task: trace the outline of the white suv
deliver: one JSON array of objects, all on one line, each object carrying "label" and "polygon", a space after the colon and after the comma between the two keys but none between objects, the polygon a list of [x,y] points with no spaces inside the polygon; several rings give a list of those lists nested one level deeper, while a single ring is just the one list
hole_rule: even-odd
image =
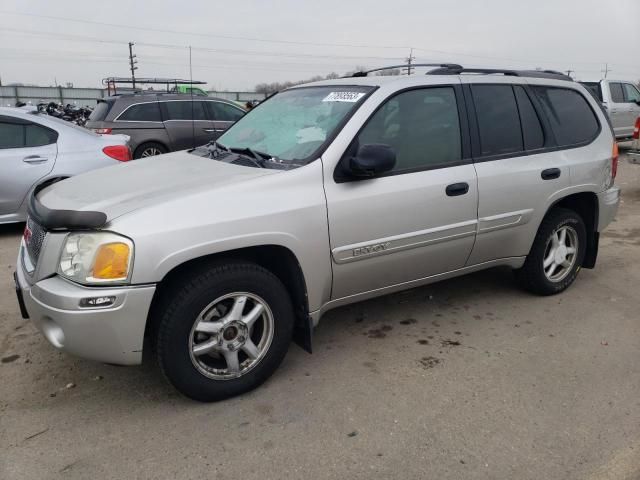
[{"label": "white suv", "polygon": [[36,193],[31,200],[29,225],[19,253],[16,283],[22,310],[56,348],[91,359],[118,364],[140,364],[144,345],[151,345],[167,378],[185,395],[208,402],[251,390],[269,377],[284,358],[292,338],[310,350],[312,330],[325,312],[334,307],[499,265],[512,266],[521,285],[542,296],[561,292],[573,283],[581,267],[595,267],[600,232],[613,220],[619,201],[619,189],[614,186],[618,149],[605,115],[583,86],[558,73],[467,69],[445,64],[426,75],[395,77],[365,76],[319,82],[284,90],[257,106],[211,145],[188,152],[179,152],[75,177]]}]

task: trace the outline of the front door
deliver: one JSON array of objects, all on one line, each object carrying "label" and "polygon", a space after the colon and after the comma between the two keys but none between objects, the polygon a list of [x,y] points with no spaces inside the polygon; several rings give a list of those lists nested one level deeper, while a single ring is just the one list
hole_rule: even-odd
[{"label": "front door", "polygon": [[215,138],[215,126],[213,121],[208,117],[208,113],[205,107],[205,102],[201,100],[173,100],[160,103],[163,108],[164,125],[172,143],[172,150],[181,150],[198,147],[207,143]]},{"label": "front door", "polygon": [[220,136],[228,128],[241,118],[243,117],[246,112],[238,107],[225,102],[217,101],[210,101],[208,104],[214,120],[216,133],[216,138]]},{"label": "front door", "polygon": [[347,161],[360,146],[367,144],[385,144],[393,147],[397,160],[393,171],[377,178],[358,180],[337,177],[325,179],[331,249],[334,277],[332,295],[334,299],[401,284],[463,267],[473,247],[477,221],[477,184],[475,171],[467,155],[466,123],[460,114],[461,90],[459,85],[419,88],[398,93],[388,99],[370,118],[347,150],[342,161]]},{"label": "front door", "polygon": [[22,204],[28,192],[37,182],[41,178],[48,174],[54,166],[57,154],[57,132],[35,123],[12,117],[0,116],[0,217],[16,213]]}]

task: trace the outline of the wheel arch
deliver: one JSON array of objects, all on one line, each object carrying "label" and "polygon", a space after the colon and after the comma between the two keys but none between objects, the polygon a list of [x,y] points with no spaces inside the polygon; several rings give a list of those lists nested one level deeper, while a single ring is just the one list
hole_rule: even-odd
[{"label": "wheel arch", "polygon": [[289,293],[295,308],[296,322],[294,329],[294,341],[311,354],[313,324],[310,316],[306,282],[302,268],[295,254],[288,248],[280,245],[269,244],[239,248],[213,253],[189,259],[175,266],[167,272],[157,286],[148,315],[145,337],[149,338],[154,334],[158,317],[157,310],[162,307],[163,293],[185,276],[194,274],[208,268],[213,264],[223,261],[247,261],[259,265],[273,273],[282,282]]},{"label": "wheel arch", "polygon": [[584,221],[587,233],[587,243],[585,255],[582,266],[585,268],[594,268],[597,257],[599,241],[599,233],[597,229],[599,218],[599,204],[597,194],[591,191],[584,191],[571,194],[558,199],[551,204],[545,213],[545,217],[553,210],[557,208],[564,208],[569,209],[579,214]]}]

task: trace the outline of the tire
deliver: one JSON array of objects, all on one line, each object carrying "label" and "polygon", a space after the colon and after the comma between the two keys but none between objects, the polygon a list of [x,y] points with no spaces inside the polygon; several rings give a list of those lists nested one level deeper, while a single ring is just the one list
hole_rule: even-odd
[{"label": "tire", "polygon": [[[234,262],[216,264],[179,282],[162,293],[166,303],[160,307],[159,322],[155,338],[157,358],[163,374],[174,387],[187,397],[204,402],[217,401],[247,392],[259,386],[272,375],[284,358],[291,342],[295,315],[289,294],[278,278],[266,269],[252,263]],[[249,325],[253,311],[259,311],[259,303],[263,309],[261,315]],[[235,355],[236,361],[230,361]]]},{"label": "tire", "polygon": [[[548,213],[540,225],[530,252],[522,268],[515,270],[516,277],[522,287],[526,290],[539,295],[551,295],[559,293],[565,290],[575,281],[584,259],[587,239],[585,225],[580,215],[570,209],[558,208]],[[564,231],[565,251],[558,251],[557,246],[561,245],[562,231]],[[566,250],[565,263],[557,263],[562,257]],[[555,235],[557,242],[555,244],[552,235]],[[556,251],[559,255],[554,255],[552,251]],[[571,253],[573,247],[575,251]]]},{"label": "tire", "polygon": [[147,142],[142,144],[137,147],[134,153],[134,159],[137,159],[163,154],[168,152],[168,149],[163,145],[159,143],[155,142]]}]

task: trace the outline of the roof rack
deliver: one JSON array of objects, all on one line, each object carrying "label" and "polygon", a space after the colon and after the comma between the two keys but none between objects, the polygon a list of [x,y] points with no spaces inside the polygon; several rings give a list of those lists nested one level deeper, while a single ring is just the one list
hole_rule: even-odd
[{"label": "roof rack", "polygon": [[132,93],[141,92],[141,89],[136,89],[135,86],[139,84],[165,85],[167,94],[171,92],[170,87],[173,87],[173,90],[177,92],[179,85],[203,85],[207,83],[203,81],[190,80],[173,78],[135,78],[135,79],[128,77],[109,77],[102,79],[102,84],[106,86],[108,95],[117,95],[117,85],[132,85],[134,89],[130,89],[125,93]]},{"label": "roof rack", "polygon": [[464,73],[479,74],[500,74],[508,76],[555,79],[560,80],[573,81],[573,78],[561,72],[550,70],[524,70],[502,69],[478,68],[465,68],[461,66],[451,67],[444,66],[427,72],[428,75],[456,75]]},{"label": "roof rack", "polygon": [[[407,68],[406,63],[401,65],[397,65],[382,67],[365,71],[359,71],[347,76],[348,77],[366,77],[370,73],[386,70],[403,68]],[[463,69],[463,67],[459,65],[455,64],[439,63],[422,63],[420,64],[412,64],[410,68],[417,67],[438,67],[442,69]]]}]

